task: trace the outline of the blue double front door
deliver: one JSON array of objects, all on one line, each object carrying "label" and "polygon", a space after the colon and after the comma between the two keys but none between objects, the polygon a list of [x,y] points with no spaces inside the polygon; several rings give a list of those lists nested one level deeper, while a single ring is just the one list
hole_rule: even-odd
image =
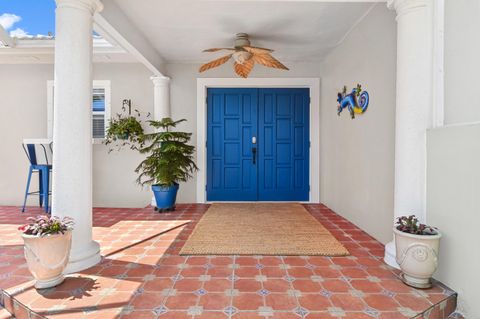
[{"label": "blue double front door", "polygon": [[210,88],[208,92],[207,100],[208,108],[207,151],[207,201],[309,201],[309,90],[301,88],[263,89]]}]

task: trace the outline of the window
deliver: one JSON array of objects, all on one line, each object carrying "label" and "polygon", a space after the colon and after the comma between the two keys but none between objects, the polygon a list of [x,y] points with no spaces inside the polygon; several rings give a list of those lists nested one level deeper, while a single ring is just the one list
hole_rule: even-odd
[{"label": "window", "polygon": [[[106,128],[107,130],[108,119],[110,119],[110,102],[111,98],[110,93],[110,81],[100,81],[97,80],[93,81],[92,104],[92,137],[96,140],[105,138]],[[48,137],[53,138],[53,108],[54,86],[53,81],[48,81],[47,86],[48,126]]]}]

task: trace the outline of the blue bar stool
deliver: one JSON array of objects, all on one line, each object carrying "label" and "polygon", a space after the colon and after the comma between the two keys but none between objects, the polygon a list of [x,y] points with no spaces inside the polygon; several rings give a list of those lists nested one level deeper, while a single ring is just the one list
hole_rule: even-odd
[{"label": "blue bar stool", "polygon": [[[48,163],[48,159],[47,152],[44,145],[40,145],[43,149],[44,154],[45,158],[45,164],[39,164],[36,153],[35,144],[22,144],[22,146],[28,159],[30,163],[29,171],[22,212],[26,211],[25,210],[26,202],[29,195],[39,195],[39,205],[40,207],[44,206],[45,212],[49,213],[49,197],[50,193],[49,188],[50,171],[52,170],[52,165]],[[31,178],[33,173],[38,173],[39,179],[39,190],[37,191],[30,192],[30,186]]]}]

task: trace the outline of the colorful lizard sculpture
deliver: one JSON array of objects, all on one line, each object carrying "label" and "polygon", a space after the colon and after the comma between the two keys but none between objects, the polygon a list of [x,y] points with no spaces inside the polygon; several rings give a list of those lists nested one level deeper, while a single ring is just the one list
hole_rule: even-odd
[{"label": "colorful lizard sculpture", "polygon": [[353,120],[355,117],[355,113],[360,114],[365,112],[368,106],[369,102],[369,96],[368,92],[364,91],[362,93],[361,85],[357,83],[357,87],[353,89],[350,94],[346,94],[346,86],[344,86],[342,94],[339,91],[337,100],[339,104],[337,110],[338,116],[342,112],[344,108],[347,108]]}]

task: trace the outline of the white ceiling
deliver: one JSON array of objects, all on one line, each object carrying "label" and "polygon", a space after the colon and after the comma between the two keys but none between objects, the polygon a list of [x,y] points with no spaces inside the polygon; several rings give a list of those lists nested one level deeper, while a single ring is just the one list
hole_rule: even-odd
[{"label": "white ceiling", "polygon": [[365,15],[372,6],[372,3],[291,2],[287,1],[278,2],[264,1],[222,1],[180,0],[173,1],[165,0],[144,0],[140,1],[124,0],[116,0],[116,2],[131,21],[146,37],[167,62],[204,62],[214,57],[213,53],[201,53],[203,49],[214,47],[231,47],[236,33],[243,32],[248,33],[254,46],[267,47],[275,50],[274,55],[283,61],[321,61]]}]

